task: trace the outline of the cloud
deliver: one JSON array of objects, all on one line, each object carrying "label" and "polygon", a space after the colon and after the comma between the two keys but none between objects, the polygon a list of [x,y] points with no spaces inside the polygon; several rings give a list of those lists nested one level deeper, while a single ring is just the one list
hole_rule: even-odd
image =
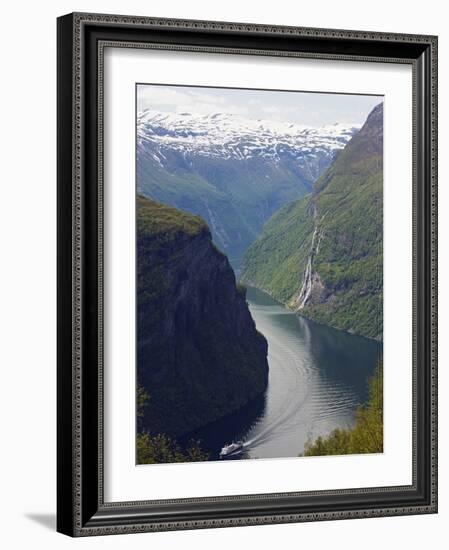
[{"label": "cloud", "polygon": [[188,105],[193,103],[190,94],[181,91],[177,88],[165,86],[163,87],[148,85],[139,85],[137,92],[138,110],[142,110],[150,107],[151,109],[166,105],[166,106],[183,104]]},{"label": "cloud", "polygon": [[141,111],[147,108],[164,112],[186,112],[203,115],[219,113],[235,114],[254,119],[265,119],[281,122],[289,122],[314,126],[318,126],[337,122],[350,123],[363,123],[372,108],[380,101],[381,97],[307,92],[288,92],[218,88],[208,88],[183,86],[142,84],[137,88],[137,110]]},{"label": "cloud", "polygon": [[215,92],[209,93],[200,90],[188,89],[165,86],[139,85],[137,95],[138,107],[138,111],[146,109],[160,109],[165,111],[186,112],[191,112],[201,114],[213,114],[219,112],[223,112],[235,114],[247,115],[247,110],[244,106],[235,104],[223,95]]}]

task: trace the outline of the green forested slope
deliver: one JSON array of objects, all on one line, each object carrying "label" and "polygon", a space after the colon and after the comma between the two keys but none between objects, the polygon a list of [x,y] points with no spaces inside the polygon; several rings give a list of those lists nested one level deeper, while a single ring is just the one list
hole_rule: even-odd
[{"label": "green forested slope", "polygon": [[242,282],[259,287],[307,317],[352,332],[375,338],[382,339],[382,303],[383,269],[382,257],[383,223],[382,193],[383,181],[383,103],[374,108],[360,132],[352,139],[327,171],[317,181],[311,194],[282,208],[266,224],[262,233],[245,255]]},{"label": "green forested slope", "polygon": [[265,221],[279,208],[286,203],[304,196],[311,188],[311,181],[298,175],[281,163],[263,162],[259,159],[242,161],[215,158],[211,160],[199,158],[195,162],[195,170],[192,166],[174,168],[179,160],[176,155],[166,153],[172,172],[159,165],[147,151],[141,150],[138,156],[138,188],[141,195],[197,215],[206,221],[210,227],[215,243],[226,253],[232,265],[239,265],[244,252],[248,246],[260,232]]}]

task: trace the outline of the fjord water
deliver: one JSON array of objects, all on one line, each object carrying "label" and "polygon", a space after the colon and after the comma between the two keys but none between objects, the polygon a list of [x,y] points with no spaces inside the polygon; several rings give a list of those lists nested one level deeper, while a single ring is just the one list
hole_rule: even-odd
[{"label": "fjord water", "polygon": [[249,287],[247,291],[247,301],[257,328],[268,340],[269,383],[265,395],[241,411],[194,433],[189,436],[202,441],[202,446],[211,453],[211,458],[217,458],[223,445],[240,440],[244,442],[243,452],[228,458],[251,458],[293,457],[303,452],[306,441],[327,434],[335,428],[343,428],[352,426],[357,405],[365,402],[368,396],[367,381],[374,371],[382,346],[379,342],[321,325],[301,317],[288,310],[262,291]]}]

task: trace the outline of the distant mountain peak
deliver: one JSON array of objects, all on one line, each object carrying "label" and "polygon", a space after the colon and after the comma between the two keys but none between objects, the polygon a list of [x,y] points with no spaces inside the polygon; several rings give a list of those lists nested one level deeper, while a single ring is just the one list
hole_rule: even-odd
[{"label": "distant mountain peak", "polygon": [[[195,154],[241,159],[260,156],[277,160],[284,155],[293,156],[312,155],[316,153],[333,154],[342,149],[350,139],[360,128],[359,124],[337,122],[320,128],[296,123],[259,119],[249,119],[238,114],[220,113],[206,114],[184,113],[166,113],[149,109],[145,109],[138,114],[137,121],[138,142],[141,146],[146,142],[153,143],[156,147],[166,148],[187,154]],[[158,155],[163,164],[163,155]]]},{"label": "distant mountain peak", "polygon": [[289,122],[245,118],[241,115],[218,112],[208,114],[163,112],[147,109],[137,114],[137,189],[141,195],[202,217],[210,227],[214,241],[229,257],[233,265],[237,267],[244,252],[254,240],[270,216],[283,205],[299,198],[310,192],[315,181],[332,162],[358,130],[360,125],[342,123],[332,124],[320,128]]}]

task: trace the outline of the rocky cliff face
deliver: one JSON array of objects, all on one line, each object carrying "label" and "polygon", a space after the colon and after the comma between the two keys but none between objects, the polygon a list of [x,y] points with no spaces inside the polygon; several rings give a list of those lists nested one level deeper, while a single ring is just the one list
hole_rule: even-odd
[{"label": "rocky cliff face", "polygon": [[138,276],[137,307],[138,341],[137,347],[138,381],[146,390],[150,396],[142,424],[151,434],[164,433],[176,438],[233,412],[264,392],[268,378],[267,345],[265,338],[257,332],[247,306],[244,291],[236,286],[235,277],[226,257],[213,245],[209,229],[202,219],[139,197],[137,209],[137,268]]},{"label": "rocky cliff face", "polygon": [[312,194],[279,210],[266,225],[262,234],[246,253],[243,281],[262,288],[303,315],[338,328],[382,340],[383,272],[383,191],[383,104],[379,104],[370,114],[360,132],[355,135],[329,168],[315,183]]}]

